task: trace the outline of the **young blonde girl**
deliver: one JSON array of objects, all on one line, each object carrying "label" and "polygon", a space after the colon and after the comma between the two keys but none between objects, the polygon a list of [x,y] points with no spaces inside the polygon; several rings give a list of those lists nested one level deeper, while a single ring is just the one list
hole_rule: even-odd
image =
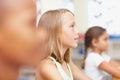
[{"label": "young blonde girl", "polygon": [[[79,36],[78,31],[76,27],[74,16],[69,10],[65,9],[60,9],[56,10],[52,10],[47,12],[43,15],[42,16],[39,22],[39,29],[42,29],[46,31],[46,34],[47,32],[49,36],[48,43],[49,55],[46,59],[41,62],[39,68],[38,66],[37,75],[37,80],[90,80],[87,76],[82,73],[81,72],[71,61],[70,56],[70,48],[74,48],[77,47],[78,38]],[[77,78],[76,76],[77,73]]]}]

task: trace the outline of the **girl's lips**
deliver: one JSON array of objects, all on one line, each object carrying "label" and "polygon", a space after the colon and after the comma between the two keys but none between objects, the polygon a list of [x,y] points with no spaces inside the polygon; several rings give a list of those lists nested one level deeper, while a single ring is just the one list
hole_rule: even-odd
[{"label": "girl's lips", "polygon": [[78,40],[80,38],[79,35],[74,38],[76,40]]},{"label": "girl's lips", "polygon": [[79,41],[79,37],[76,37],[74,40],[78,42]]}]

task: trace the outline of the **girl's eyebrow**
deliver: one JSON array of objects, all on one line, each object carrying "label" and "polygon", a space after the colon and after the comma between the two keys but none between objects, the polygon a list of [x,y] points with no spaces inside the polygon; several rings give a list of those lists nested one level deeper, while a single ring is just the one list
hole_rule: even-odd
[{"label": "girl's eyebrow", "polygon": [[73,20],[70,22],[68,23],[75,24],[75,21]]}]

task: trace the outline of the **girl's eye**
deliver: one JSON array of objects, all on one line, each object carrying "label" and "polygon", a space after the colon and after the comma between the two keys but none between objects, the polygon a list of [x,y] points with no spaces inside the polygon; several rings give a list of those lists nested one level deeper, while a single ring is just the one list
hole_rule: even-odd
[{"label": "girl's eye", "polygon": [[106,41],[110,38],[107,37],[103,39],[105,40]]},{"label": "girl's eye", "polygon": [[73,25],[69,26],[72,28],[75,26]]}]

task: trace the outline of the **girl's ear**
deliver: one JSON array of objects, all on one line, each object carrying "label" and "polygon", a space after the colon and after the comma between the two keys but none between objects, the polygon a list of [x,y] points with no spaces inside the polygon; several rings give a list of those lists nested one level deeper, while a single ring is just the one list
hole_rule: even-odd
[{"label": "girl's ear", "polygon": [[92,45],[93,47],[97,47],[98,41],[97,39],[93,39],[92,41]]}]

